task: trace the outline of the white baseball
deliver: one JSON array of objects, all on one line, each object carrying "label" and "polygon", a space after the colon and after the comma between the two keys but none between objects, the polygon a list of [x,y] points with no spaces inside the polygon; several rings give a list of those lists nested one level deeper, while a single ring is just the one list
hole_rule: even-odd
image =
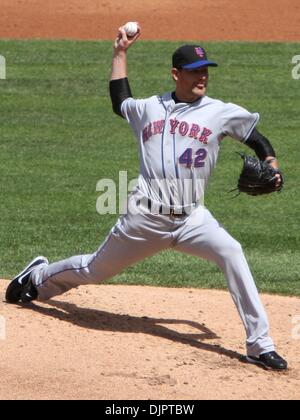
[{"label": "white baseball", "polygon": [[127,22],[124,27],[125,32],[128,37],[132,37],[135,36],[138,31],[138,26],[137,22]]}]

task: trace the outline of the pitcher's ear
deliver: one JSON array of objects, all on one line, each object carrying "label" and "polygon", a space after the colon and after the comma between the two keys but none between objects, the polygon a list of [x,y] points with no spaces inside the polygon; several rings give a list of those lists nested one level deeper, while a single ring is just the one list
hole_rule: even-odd
[{"label": "pitcher's ear", "polygon": [[172,68],[171,72],[173,80],[176,82],[178,79],[180,70],[176,68]]}]

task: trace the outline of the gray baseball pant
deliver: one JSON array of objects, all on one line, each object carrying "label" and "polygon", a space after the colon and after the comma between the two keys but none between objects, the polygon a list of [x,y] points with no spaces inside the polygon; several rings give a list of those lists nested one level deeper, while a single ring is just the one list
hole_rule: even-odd
[{"label": "gray baseball pant", "polygon": [[38,291],[38,300],[45,301],[81,285],[97,284],[113,277],[129,266],[166,249],[171,249],[206,259],[217,264],[224,273],[228,283],[228,287],[245,327],[247,337],[246,346],[248,355],[256,357],[263,353],[275,350],[273,342],[269,335],[268,319],[260,299],[257,289],[240,244],[228,234],[226,230],[216,221],[207,209],[200,207],[194,210],[187,218],[173,218],[169,216],[146,213],[133,214],[129,211],[127,215],[121,217],[97,252],[91,255],[81,255],[48,265],[41,265],[32,272],[31,279]]}]

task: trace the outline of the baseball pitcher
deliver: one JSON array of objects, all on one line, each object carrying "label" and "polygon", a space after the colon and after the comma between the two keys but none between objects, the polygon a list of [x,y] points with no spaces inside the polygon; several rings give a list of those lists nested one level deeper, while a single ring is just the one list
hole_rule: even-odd
[{"label": "baseball pitcher", "polygon": [[223,271],[228,283],[228,287],[246,330],[246,349],[248,362],[262,366],[268,369],[287,370],[287,362],[275,352],[274,344],[269,334],[268,320],[241,246],[218,222],[203,204],[204,191],[217,160],[220,147],[227,137],[240,141],[255,151],[259,159],[274,171],[274,191],[279,190],[283,182],[274,150],[271,144],[256,128],[259,118],[258,113],[251,113],[237,105],[210,98],[206,93],[209,80],[209,67],[218,67],[215,62],[209,60],[205,51],[200,45],[183,45],[173,53],[171,74],[175,87],[173,91],[143,99],[134,99],[131,92],[126,69],[128,48],[139,39],[141,29],[132,37],[128,38],[122,26],[115,41],[110,86],[110,93],[114,112],[130,124],[138,145],[140,164],[140,174],[137,187],[128,198],[128,212],[118,220],[104,242],[94,254],[78,256],[50,264],[45,257],[37,257],[20,273],[11,282],[5,295],[8,303],[27,302],[34,300],[45,301],[81,285],[101,283],[117,274],[126,267],[166,249],[171,249],[206,259],[214,263]]}]

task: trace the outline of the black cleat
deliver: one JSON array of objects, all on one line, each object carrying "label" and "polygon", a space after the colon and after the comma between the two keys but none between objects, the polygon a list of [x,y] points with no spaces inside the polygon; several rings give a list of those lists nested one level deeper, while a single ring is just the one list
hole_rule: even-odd
[{"label": "black cleat", "polygon": [[281,371],[286,370],[288,369],[288,365],[286,361],[274,351],[262,354],[259,357],[247,356],[246,359],[248,363],[255,364],[264,368],[267,370],[274,370]]},{"label": "black cleat", "polygon": [[5,298],[8,303],[18,303],[19,301],[24,302],[29,302],[36,299],[38,295],[37,291],[30,281],[30,275],[33,270],[39,265],[44,264],[49,264],[47,259],[41,256],[36,258],[27,266],[12,280],[7,289]]}]

